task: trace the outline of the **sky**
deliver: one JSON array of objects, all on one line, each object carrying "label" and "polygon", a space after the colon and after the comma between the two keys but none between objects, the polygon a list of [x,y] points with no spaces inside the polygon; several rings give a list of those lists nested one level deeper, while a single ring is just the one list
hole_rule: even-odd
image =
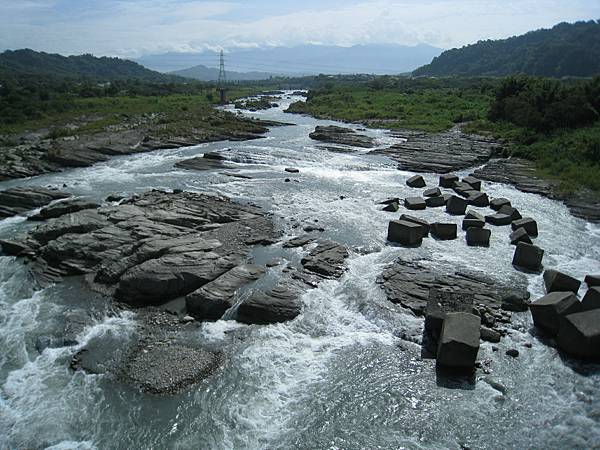
[{"label": "sky", "polygon": [[348,46],[357,44],[384,43],[409,45],[428,44],[445,49],[458,47],[484,39],[504,38],[540,28],[547,28],[564,21],[600,19],[600,0],[311,0],[205,1],[191,0],[0,0],[0,50],[24,48],[64,54],[92,53],[99,56],[115,56],[131,58],[169,52],[200,52],[206,50],[275,46],[293,46],[307,43]]}]

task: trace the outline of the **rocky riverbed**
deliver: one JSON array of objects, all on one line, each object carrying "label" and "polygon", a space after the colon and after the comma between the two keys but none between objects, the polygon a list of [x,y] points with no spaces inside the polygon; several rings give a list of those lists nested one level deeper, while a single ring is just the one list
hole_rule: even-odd
[{"label": "rocky riverbed", "polygon": [[[398,169],[398,162],[379,152],[407,142],[385,130],[363,130],[346,123],[344,134],[365,136],[373,147],[336,143],[324,145],[309,136],[318,128],[341,124],[282,113],[291,101],[284,94],[278,107],[243,114],[267,121],[293,121],[296,126],[270,128],[264,139],[208,143],[115,157],[91,166],[1,183],[0,191],[17,190],[30,204],[7,215],[0,225],[4,255],[0,256],[0,440],[7,448],[131,448],[142,442],[155,448],[371,448],[388,446],[451,448],[591,447],[600,438],[595,397],[600,390],[597,366],[566,357],[537,329],[527,308],[546,292],[542,272],[514,270],[510,226],[485,224],[485,217],[496,213],[483,202],[507,198],[523,217],[534,217],[538,228],[534,242],[545,250],[543,264],[582,280],[588,273],[600,273],[600,228],[573,216],[562,203],[503,183],[467,179],[473,168],[455,169],[459,184],[438,189],[439,174],[422,172],[422,183],[405,184],[416,172]],[[453,332],[467,329],[482,336],[468,347],[478,349],[471,379],[441,373],[427,354],[427,332],[446,320],[449,309],[470,319],[453,325]],[[402,246],[387,241],[388,224],[406,213],[428,223],[454,225],[457,238],[448,240],[445,227],[437,227],[417,246]],[[463,221],[479,222],[492,231],[487,246],[470,246]],[[468,216],[445,211],[451,195],[470,201]],[[446,333],[441,339],[447,348],[458,335]],[[15,207],[13,194],[6,196],[3,208]]]}]

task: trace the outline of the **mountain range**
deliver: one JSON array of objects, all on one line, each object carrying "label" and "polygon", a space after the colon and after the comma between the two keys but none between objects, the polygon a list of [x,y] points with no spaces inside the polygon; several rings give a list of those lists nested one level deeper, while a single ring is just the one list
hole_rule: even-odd
[{"label": "mountain range", "polygon": [[542,29],[530,32],[523,35],[501,40],[486,40],[457,49],[449,50],[434,58],[432,62],[414,71],[413,76],[501,76],[519,74],[553,77],[586,77],[600,74],[600,21],[591,20],[573,23],[561,23],[550,29]]},{"label": "mountain range", "polygon": [[[406,46],[390,44],[370,44],[347,47],[322,45],[302,45],[294,47],[278,47],[243,49],[232,50],[225,53],[225,63],[227,72],[236,73],[258,72],[268,75],[276,74],[291,75],[357,73],[392,74],[407,73],[427,63],[442,52],[442,49],[423,44],[415,46]],[[214,68],[219,67],[219,55],[216,51],[202,53],[169,53],[158,55],[149,55],[134,60],[151,69],[162,72],[174,72],[182,75],[181,70],[200,65]]]},{"label": "mountain range", "polygon": [[84,77],[96,79],[102,81],[109,81],[131,79],[139,79],[147,81],[160,82],[174,81],[176,77],[150,70],[135,62],[118,58],[104,57],[98,57],[88,54],[76,56],[65,56],[36,51],[29,49],[13,50],[8,50],[0,54],[0,74],[6,74],[14,76],[25,75],[32,75],[59,78],[79,78]]}]

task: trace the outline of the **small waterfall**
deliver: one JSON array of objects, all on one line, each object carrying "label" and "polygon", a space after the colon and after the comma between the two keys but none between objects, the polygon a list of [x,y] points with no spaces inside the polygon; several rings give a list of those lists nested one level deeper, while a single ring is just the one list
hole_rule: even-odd
[{"label": "small waterfall", "polygon": [[221,318],[221,320],[235,320],[236,314],[237,316],[237,311],[240,305],[249,298],[255,293],[255,289],[249,289],[237,295],[237,298],[232,306],[228,309],[225,312]]}]

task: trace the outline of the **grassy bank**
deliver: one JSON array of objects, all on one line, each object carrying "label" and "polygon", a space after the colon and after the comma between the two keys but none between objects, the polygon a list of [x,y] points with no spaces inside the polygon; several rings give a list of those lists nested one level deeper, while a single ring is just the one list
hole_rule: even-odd
[{"label": "grassy bank", "polygon": [[491,135],[506,142],[507,153],[534,161],[541,176],[559,181],[563,191],[573,191],[583,187],[600,194],[600,122],[598,101],[600,103],[600,79],[588,81],[564,81],[530,78],[484,79],[451,78],[447,79],[396,79],[383,77],[376,83],[328,83],[310,91],[306,102],[295,103],[290,107],[289,112],[310,114],[316,117],[364,123],[366,126],[396,129],[414,129],[432,132],[445,131],[459,122],[465,132]]},{"label": "grassy bank", "polygon": [[[216,104],[218,96],[213,88],[187,94],[176,93],[161,95],[123,95],[92,97],[83,97],[66,94],[55,97],[54,101],[49,101],[46,107],[38,109],[38,117],[32,118],[26,118],[9,123],[0,124],[0,134],[11,134],[20,133],[28,130],[49,129],[50,135],[58,137],[70,134],[69,130],[73,124],[78,127],[78,133],[99,131],[107,126],[119,124],[125,119],[136,116],[159,114],[163,116],[162,120],[170,122],[193,119],[195,116],[204,117],[210,112],[212,106]],[[233,100],[257,93],[260,89],[249,87],[234,88],[228,92],[229,99]]]},{"label": "grassy bank", "polygon": [[371,127],[383,127],[393,129],[414,129],[435,132],[451,128],[455,123],[485,118],[492,98],[491,93],[482,89],[439,88],[398,89],[394,87],[375,89],[368,86],[335,86],[330,88],[311,91],[306,102],[295,103],[289,108],[289,112],[308,114],[321,118],[360,122]]}]

